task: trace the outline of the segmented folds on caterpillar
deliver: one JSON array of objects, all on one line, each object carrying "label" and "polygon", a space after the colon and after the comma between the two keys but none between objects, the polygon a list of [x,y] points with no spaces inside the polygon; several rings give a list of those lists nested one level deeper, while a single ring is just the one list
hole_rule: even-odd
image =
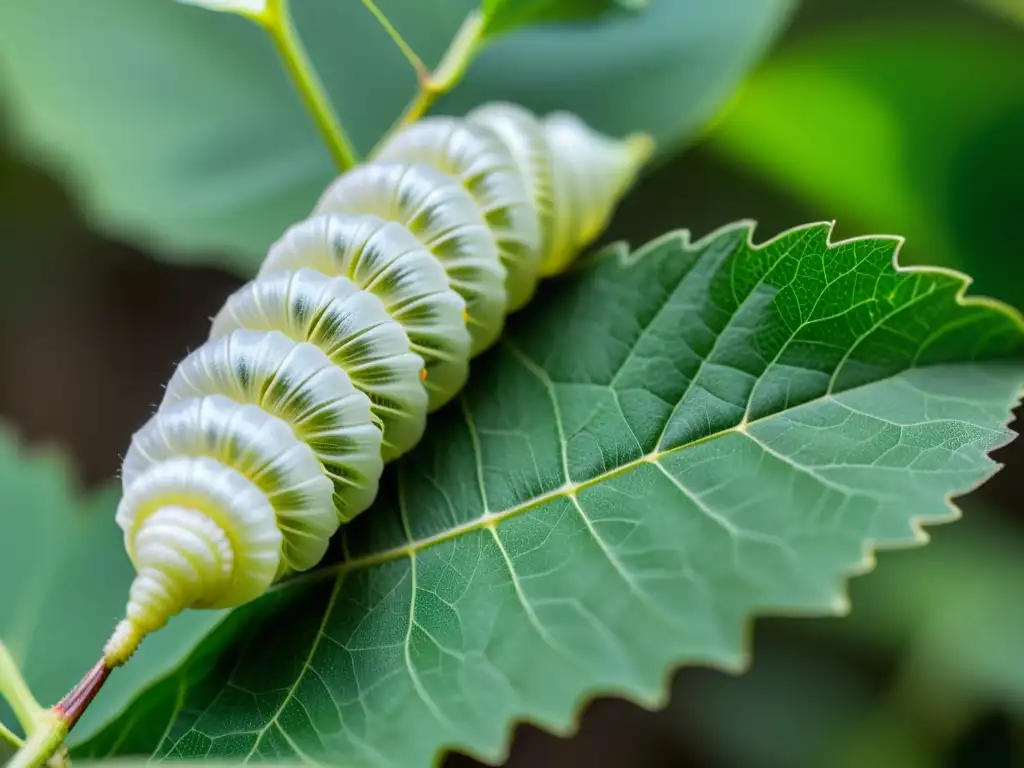
[{"label": "segmented folds on caterpillar", "polygon": [[422,438],[428,414],[447,403],[465,385],[470,359],[496,342],[507,314],[529,302],[541,277],[559,274],[602,229],[650,151],[650,140],[638,134],[619,141],[594,132],[574,116],[559,112],[541,120],[513,104],[490,104],[462,118],[427,118],[402,130],[369,162],[342,175],[326,190],[310,217],[292,227],[272,246],[255,280],[235,292],[214,320],[209,340],[180,364],[154,417],[135,434],[123,465],[123,496],[117,515],[136,574],[125,615],[104,651],[109,667],[126,661],[143,637],[186,608],[224,608],[251,601],[286,574],[311,568],[324,556],[331,535],[374,501],[383,465],[412,448]]}]

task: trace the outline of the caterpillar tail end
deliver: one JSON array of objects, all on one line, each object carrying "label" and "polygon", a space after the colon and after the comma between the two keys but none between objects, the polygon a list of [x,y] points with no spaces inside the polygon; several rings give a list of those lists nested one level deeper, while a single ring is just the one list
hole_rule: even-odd
[{"label": "caterpillar tail end", "polygon": [[[137,527],[130,552],[138,569],[130,589],[124,618],[118,623],[103,649],[102,657],[82,679],[54,709],[70,728],[77,722],[114,669],[126,663],[134,654],[145,637],[165,626],[170,619],[190,606],[205,604],[221,596],[230,579],[235,560],[228,537],[216,523],[193,510],[168,507],[154,512]],[[266,564],[271,574],[277,561]]]},{"label": "caterpillar tail end", "polygon": [[157,561],[140,569],[131,586],[124,619],[118,623],[103,650],[103,661],[112,669],[126,663],[134,654],[145,636],[163,627],[172,617],[188,607],[194,597],[194,591],[183,587],[175,581],[175,570],[168,566],[174,561]]},{"label": "caterpillar tail end", "polygon": [[[113,670],[129,661],[136,651],[144,638],[156,627],[146,626],[131,618],[131,613],[137,612],[137,607],[130,601],[128,605],[129,616],[118,623],[103,649],[102,657],[77,685],[55,708],[59,715],[67,722],[69,731],[78,720],[106,681]],[[162,626],[166,623],[168,617],[157,621],[157,625]],[[132,590],[137,589],[139,580],[137,578]],[[153,616],[151,611],[148,617],[152,622]]]},{"label": "caterpillar tail end", "polygon": [[[131,599],[128,604],[128,616],[119,622],[105,645],[100,659],[71,691],[54,707],[54,712],[66,723],[68,732],[75,725],[102,687],[114,669],[126,663],[135,653],[145,636],[166,623],[170,616],[155,615],[152,608],[142,616],[149,622],[145,625],[132,618],[132,613],[138,613],[139,606]],[[152,573],[144,573],[137,577],[132,589],[133,599],[152,577]]]}]

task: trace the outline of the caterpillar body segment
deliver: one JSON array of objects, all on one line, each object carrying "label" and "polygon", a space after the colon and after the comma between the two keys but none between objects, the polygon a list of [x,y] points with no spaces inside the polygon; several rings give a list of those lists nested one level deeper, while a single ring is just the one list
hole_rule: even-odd
[{"label": "caterpillar body segment", "polygon": [[208,457],[235,470],[250,481],[270,503],[278,526],[284,535],[281,563],[290,569],[303,570],[319,561],[324,553],[320,540],[333,534],[339,524],[333,501],[333,486],[312,449],[298,438],[286,422],[253,405],[240,403],[218,394],[200,398],[190,398],[171,405],[163,411],[159,420],[153,420],[137,433],[124,462],[124,477],[132,485],[148,469],[176,457]]},{"label": "caterpillar body segment", "polygon": [[556,112],[541,120],[519,105],[496,103],[478,107],[467,115],[466,121],[484,126],[499,136],[511,153],[531,193],[541,232],[542,254],[539,277],[548,277],[566,270],[577,254],[604,229],[619,200],[631,184],[653,150],[652,140],[645,134],[633,134],[620,141],[594,131],[576,116],[566,112]]},{"label": "caterpillar body segment", "polygon": [[370,397],[372,410],[383,432],[383,457],[386,462],[408,451],[422,438],[426,423],[427,394],[421,382],[424,360],[411,349],[405,329],[392,318],[379,298],[371,292],[360,289],[346,277],[331,277],[307,267],[296,270],[276,272],[247,285],[233,295],[213,321],[211,338],[219,338],[237,330],[280,331],[295,341],[310,342],[319,348],[332,363],[346,372],[356,388]]},{"label": "caterpillar body segment", "polygon": [[448,117],[430,117],[410,126],[385,145],[375,158],[380,162],[427,163],[458,179],[479,208],[497,244],[499,257],[506,272],[506,309],[513,312],[526,304],[532,296],[539,280],[539,268],[542,251],[540,222],[526,178],[517,165],[514,156],[498,134],[485,125]]},{"label": "caterpillar body segment", "polygon": [[493,104],[480,107],[464,119],[428,118],[397,133],[372,161],[344,173],[328,187],[308,218],[290,227],[271,247],[257,277],[234,293],[213,320],[209,339],[178,365],[156,414],[134,435],[122,469],[123,496],[116,516],[138,576],[131,587],[126,613],[103,651],[106,666],[123,664],[144,636],[186,608],[225,608],[249,602],[286,574],[309,569],[321,560],[336,529],[371,505],[385,464],[411,449],[423,436],[428,414],[451,400],[465,385],[471,358],[494,344],[508,314],[529,301],[541,277],[561,272],[602,229],[651,150],[649,139],[635,135],[619,141],[599,134],[568,114],[539,119],[514,104]]},{"label": "caterpillar body segment", "polygon": [[350,520],[373,502],[383,468],[383,436],[368,397],[356,388],[346,372],[332,363],[320,349],[312,344],[296,342],[277,331],[268,333],[240,330],[208,342],[191,354],[180,364],[168,385],[163,402],[152,420],[160,425],[163,412],[175,402],[220,394],[241,403],[252,403],[283,422],[314,451],[325,473],[334,484],[335,510],[341,523]]},{"label": "caterpillar body segment", "polygon": [[517,105],[505,103],[494,103],[480,106],[466,115],[466,122],[487,128],[499,137],[511,154],[531,196],[532,206],[538,221],[539,233],[541,239],[539,277],[543,271],[543,265],[550,260],[553,249],[552,234],[555,228],[555,217],[556,213],[552,180],[553,164],[551,149],[545,138],[543,123],[527,110]]},{"label": "caterpillar body segment", "polygon": [[409,231],[399,224],[370,215],[322,215],[311,217],[293,226],[271,247],[256,282],[273,272],[307,267],[324,274],[346,276],[363,290],[371,292],[382,301],[386,309],[406,330],[412,350],[424,360],[426,376],[423,381],[428,397],[428,413],[446,404],[464,386],[469,374],[470,339],[465,320],[465,301],[449,284],[444,267]]},{"label": "caterpillar body segment", "polygon": [[490,347],[500,335],[507,310],[506,271],[499,258],[497,243],[474,199],[457,180],[432,166],[416,163],[373,163],[358,167],[341,176],[330,185],[315,208],[314,213],[368,213],[398,222],[407,228],[444,267],[450,285],[466,302],[466,323],[471,339],[470,353],[473,357]]},{"label": "caterpillar body segment", "polygon": [[569,267],[579,252],[605,228],[621,196],[633,182],[638,162],[650,155],[651,147],[649,136],[632,136],[623,141],[614,140],[595,132],[574,115],[562,111],[551,115],[544,121],[544,138],[550,153],[549,157],[554,215],[541,275],[547,277],[560,273]]},{"label": "caterpillar body segment", "polygon": [[110,668],[126,661],[145,635],[162,627],[170,618],[188,607],[224,608],[242,604],[262,595],[278,576],[282,557],[283,531],[279,528],[271,502],[258,486],[240,472],[212,458],[178,456],[147,468],[126,488],[115,519],[124,532],[126,548],[137,573],[130,589],[125,618],[120,622],[104,650],[104,659]]}]

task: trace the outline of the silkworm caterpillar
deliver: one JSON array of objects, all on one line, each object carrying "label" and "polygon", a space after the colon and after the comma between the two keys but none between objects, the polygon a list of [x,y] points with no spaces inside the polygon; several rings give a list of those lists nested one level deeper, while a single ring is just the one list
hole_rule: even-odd
[{"label": "silkworm caterpillar", "polygon": [[136,573],[124,616],[103,651],[108,669],[126,661],[143,637],[186,608],[227,608],[255,599],[277,580],[318,564],[338,527],[371,506],[384,464],[409,451],[423,436],[428,415],[450,401],[466,383],[470,359],[496,343],[508,313],[528,304],[541,278],[561,273],[601,231],[651,151],[650,139],[638,133],[619,140],[598,133],[570,114],[557,112],[542,119],[515,105],[498,103],[482,106],[463,118],[429,117],[398,131],[369,162],[344,173],[328,187],[308,218],[292,226],[272,245],[255,279],[234,293],[214,319],[208,340],[179,364],[153,417],[134,434],[122,468],[123,496],[115,515]]}]

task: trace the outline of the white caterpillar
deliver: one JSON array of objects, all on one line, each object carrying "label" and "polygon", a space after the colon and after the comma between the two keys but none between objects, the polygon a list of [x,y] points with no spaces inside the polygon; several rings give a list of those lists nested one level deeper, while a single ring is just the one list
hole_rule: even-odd
[{"label": "white caterpillar", "polygon": [[135,434],[123,465],[123,498],[116,514],[136,573],[124,618],[104,649],[108,668],[124,662],[146,635],[186,608],[225,608],[259,597],[278,578],[317,565],[336,529],[372,504],[384,464],[411,449],[422,438],[428,414],[451,400],[466,383],[470,358],[491,346],[501,333],[506,315],[529,302],[540,278],[561,272],[602,229],[650,151],[650,139],[636,134],[620,141],[596,133],[573,116],[561,112],[540,120],[518,106],[492,103],[463,118],[427,118],[400,131],[371,161],[340,176],[326,191],[309,217],[291,228],[271,248],[256,278],[232,295],[213,322],[210,339],[180,364],[155,415]]}]

